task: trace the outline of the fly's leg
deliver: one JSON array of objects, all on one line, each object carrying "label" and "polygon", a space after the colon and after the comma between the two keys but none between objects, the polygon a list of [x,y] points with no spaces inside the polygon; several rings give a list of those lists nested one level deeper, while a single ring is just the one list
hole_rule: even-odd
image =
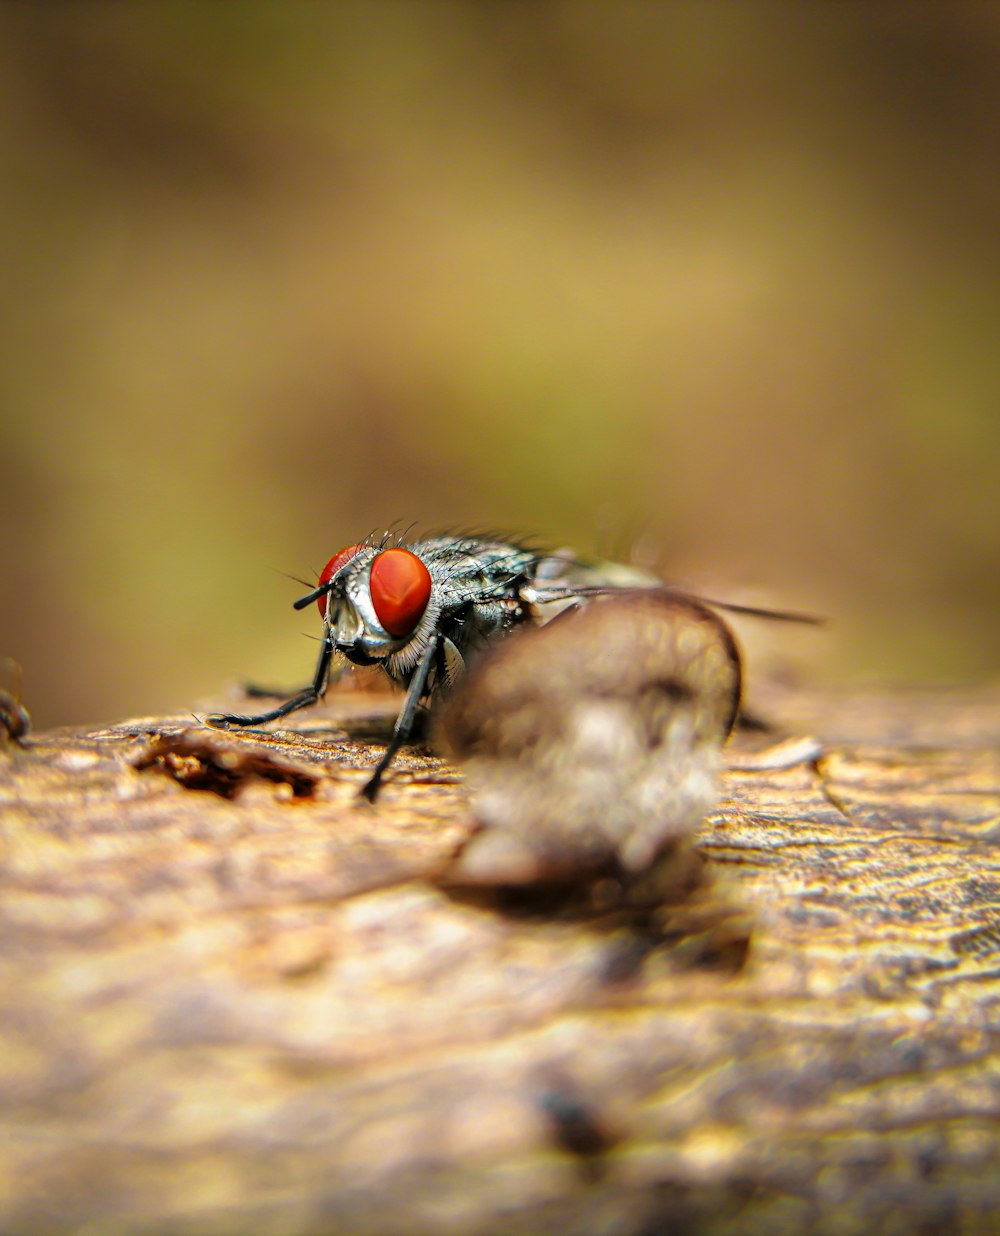
[{"label": "fly's leg", "polygon": [[318,702],[324,694],[328,684],[333,647],[328,637],[323,642],[312,683],[276,708],[260,714],[251,715],[229,714],[214,714],[206,718],[206,723],[212,727],[225,729],[234,726],[252,726],[272,721]]},{"label": "fly's leg", "polygon": [[438,640],[431,640],[416,667],[390,741],[370,778],[361,791],[361,795],[370,802],[374,801],[384,774],[402,745],[406,743],[412,734],[419,704],[426,688],[430,671],[438,654]]},{"label": "fly's leg", "polygon": [[[313,681],[301,688],[263,684],[251,681],[242,683],[241,687],[244,695],[251,698],[277,699],[301,695],[312,689]],[[338,681],[343,675],[347,667],[346,659],[340,657],[330,670],[329,676],[326,687]]]}]

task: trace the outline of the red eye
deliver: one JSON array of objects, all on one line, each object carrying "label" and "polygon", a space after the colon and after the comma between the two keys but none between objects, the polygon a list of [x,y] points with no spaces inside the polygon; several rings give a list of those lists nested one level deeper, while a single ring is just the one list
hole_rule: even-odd
[{"label": "red eye", "polygon": [[424,563],[408,549],[396,548],[381,552],[372,562],[370,578],[370,591],[375,612],[386,631],[393,636],[402,637],[415,629],[428,604],[431,593],[431,577]]},{"label": "red eye", "polygon": [[[317,587],[321,587],[330,581],[345,564],[349,561],[363,548],[363,544],[354,544],[343,549],[330,559],[320,574]],[[317,603],[322,616],[326,616],[327,596],[325,595],[318,599]]]}]

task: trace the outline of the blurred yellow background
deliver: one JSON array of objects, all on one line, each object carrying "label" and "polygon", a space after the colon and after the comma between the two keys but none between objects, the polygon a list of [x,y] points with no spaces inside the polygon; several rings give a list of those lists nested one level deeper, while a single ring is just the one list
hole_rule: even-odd
[{"label": "blurred yellow background", "polygon": [[310,674],[319,621],[288,606],[304,590],[280,572],[311,578],[339,547],[389,525],[501,527],[608,557],[636,557],[707,593],[825,611],[835,621],[823,635],[780,632],[815,677],[847,682],[975,679],[998,672],[1000,572],[1000,6],[984,4],[446,3],[146,3],[0,5],[0,246],[0,499],[3,517],[0,651],[23,662],[25,699],[38,727],[186,707],[240,676],[299,683]]}]

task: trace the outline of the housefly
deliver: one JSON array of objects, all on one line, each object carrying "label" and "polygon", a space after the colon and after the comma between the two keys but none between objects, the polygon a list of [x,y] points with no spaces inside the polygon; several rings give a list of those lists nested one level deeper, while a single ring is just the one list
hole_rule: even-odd
[{"label": "housefly", "polygon": [[[606,594],[666,587],[657,577],[625,565],[583,563],[567,551],[547,551],[518,542],[469,535],[434,537],[405,544],[387,536],[376,543],[363,542],[347,546],[332,557],[320,573],[317,587],[293,603],[296,610],[317,603],[324,623],[321,649],[312,681],[276,708],[255,715],[217,714],[206,719],[219,728],[261,725],[311,705],[322,698],[333,673],[337,677],[347,665],[378,666],[406,692],[390,741],[361,793],[372,802],[398,749],[411,738],[420,707],[460,677],[468,661],[523,624],[541,625],[565,609]],[[729,610],[780,618],[797,616],[722,604]]]}]

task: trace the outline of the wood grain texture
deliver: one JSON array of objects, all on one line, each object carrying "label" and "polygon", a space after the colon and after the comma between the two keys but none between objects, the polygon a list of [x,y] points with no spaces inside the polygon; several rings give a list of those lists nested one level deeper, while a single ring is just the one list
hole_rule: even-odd
[{"label": "wood grain texture", "polygon": [[460,776],[440,759],[417,751],[403,756],[374,808],[356,799],[387,726],[394,701],[347,693],[271,735],[214,733],[178,717],[43,735],[0,749],[1,890],[0,895],[0,1232],[113,1234],[560,1233],[996,1233],[1000,1225],[1000,690],[966,694],[824,696],[771,693],[769,713],[828,740],[819,763],[770,772],[732,771],[698,838],[717,892],[753,929],[746,964],[700,932],[699,918],[651,937],[612,905],[508,902],[450,891],[443,875],[472,826]]}]

